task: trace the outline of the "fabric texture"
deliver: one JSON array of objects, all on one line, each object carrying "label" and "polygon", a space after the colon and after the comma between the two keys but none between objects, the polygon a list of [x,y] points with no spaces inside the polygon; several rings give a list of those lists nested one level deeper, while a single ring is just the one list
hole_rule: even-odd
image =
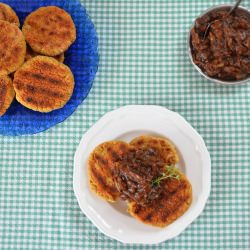
[{"label": "fabric texture", "polygon": [[[98,35],[100,60],[99,69],[89,96],[67,120],[43,133],[32,136],[12,137],[0,136],[0,249],[45,249],[65,250],[80,249],[188,249],[192,250],[209,249],[250,249],[250,84],[236,87],[226,87],[213,84],[199,75],[190,62],[187,52],[187,35],[193,21],[201,12],[212,6],[232,1],[216,0],[123,0],[85,0],[82,1],[95,25]],[[84,132],[104,114],[108,111],[127,104],[154,104],[162,106],[181,113],[203,137],[211,155],[212,165],[212,184],[211,193],[204,211],[183,233],[174,239],[158,245],[125,245],[103,235],[81,212],[74,195],[72,185],[73,159],[76,148]],[[242,5],[250,10],[250,1],[243,1]]]}]

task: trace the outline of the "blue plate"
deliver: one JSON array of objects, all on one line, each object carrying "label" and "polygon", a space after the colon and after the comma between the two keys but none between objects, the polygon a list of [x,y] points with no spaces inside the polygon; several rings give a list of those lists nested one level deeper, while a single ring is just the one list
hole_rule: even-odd
[{"label": "blue plate", "polygon": [[16,12],[22,24],[26,16],[31,12],[42,6],[54,5],[62,8],[69,13],[72,17],[76,26],[77,32],[77,38],[75,42],[65,54],[65,61],[64,63],[70,67],[75,77],[75,86],[73,94],[70,100],[63,108],[47,113],[41,113],[30,110],[22,106],[15,100],[4,116],[0,117],[0,134],[12,136],[33,134],[41,132],[63,121],[71,115],[87,96],[91,88],[98,66],[98,41],[96,32],[94,26],[85,9],[78,0],[21,0],[5,0],[4,2],[12,7]]}]

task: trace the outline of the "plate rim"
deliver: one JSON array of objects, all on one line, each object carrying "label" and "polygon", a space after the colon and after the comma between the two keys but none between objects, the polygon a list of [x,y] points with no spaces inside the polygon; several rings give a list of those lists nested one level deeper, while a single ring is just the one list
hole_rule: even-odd
[{"label": "plate rim", "polygon": [[[127,244],[142,244],[146,245],[151,244],[158,244],[163,242],[174,238],[180,234],[194,221],[199,217],[204,209],[208,199],[211,189],[211,160],[209,152],[201,135],[187,122],[185,118],[178,113],[161,106],[155,105],[126,105],[113,110],[107,112],[88,129],[83,135],[80,142],[77,147],[74,157],[73,184],[74,193],[77,199],[78,204],[82,212],[97,228],[97,229],[110,238],[114,239],[120,242]],[[145,241],[132,241],[128,239],[125,239],[116,235],[109,230],[99,224],[98,225],[98,220],[94,219],[86,207],[82,205],[80,195],[79,197],[78,182],[78,175],[77,177],[79,159],[82,149],[81,151],[82,146],[85,142],[85,137],[91,137],[91,133],[96,132],[96,129],[102,125],[115,118],[116,114],[120,115],[122,112],[126,113],[131,111],[134,112],[135,110],[144,111],[147,109],[158,109],[156,110],[170,113],[191,129],[194,134],[201,144],[203,148],[202,154],[205,158],[206,165],[202,172],[202,180],[203,186],[202,195],[196,205],[193,209],[193,214],[189,218],[188,222],[183,228],[179,229],[174,232],[168,237],[159,239],[155,237],[156,238],[145,239]]]}]

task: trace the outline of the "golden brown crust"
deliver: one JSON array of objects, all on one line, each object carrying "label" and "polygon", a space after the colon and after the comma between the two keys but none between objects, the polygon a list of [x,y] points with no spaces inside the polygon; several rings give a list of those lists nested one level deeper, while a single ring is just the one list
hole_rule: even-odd
[{"label": "golden brown crust", "polygon": [[161,158],[169,165],[174,165],[179,162],[179,159],[178,154],[175,147],[172,142],[171,143],[168,139],[154,136],[147,135],[143,135],[133,139],[129,144],[137,148],[144,148],[142,147],[148,148],[152,148],[158,151],[160,155]]},{"label": "golden brown crust", "polygon": [[67,12],[62,9],[55,6],[48,6],[46,7],[42,7],[31,13],[25,20],[24,25],[22,30],[24,34],[25,38],[27,42],[35,52],[45,55],[51,56],[55,56],[60,54],[66,51],[69,47],[76,39],[76,29],[73,21],[71,17]]},{"label": "golden brown crust", "polygon": [[26,43],[23,35],[20,29],[15,25],[5,21],[0,21],[0,75],[6,75],[13,72],[23,64],[26,52]]},{"label": "golden brown crust", "polygon": [[33,110],[41,112],[49,112],[53,110],[58,109],[62,107],[67,103],[71,96],[73,92],[74,86],[74,78],[72,73],[70,69],[65,65],[50,57],[42,56],[37,56],[32,59],[26,62],[22,67],[17,70],[15,74],[13,83],[16,94],[16,100],[26,107]]},{"label": "golden brown crust", "polygon": [[[168,225],[181,216],[189,207],[192,201],[192,189],[191,185],[185,176],[185,175],[178,171],[179,175],[181,176],[180,180],[171,179],[167,179],[163,187],[164,191],[162,195],[154,202],[151,205],[144,207],[140,205],[133,202],[128,203],[128,212],[134,217],[144,223],[159,227],[164,227]],[[165,138],[158,137],[147,135],[143,135],[138,137],[137,137],[130,142],[130,145],[141,148],[152,148],[159,152],[160,157],[169,165],[174,165],[179,162],[178,154],[176,149],[172,142]]]},{"label": "golden brown crust", "polygon": [[[102,144],[95,148],[89,158],[88,171],[91,189],[98,195],[105,200],[113,202],[120,196],[113,179],[112,168],[119,167],[119,161],[115,161],[120,157],[123,157],[129,150],[129,149],[134,147],[139,148],[153,148],[158,152],[160,157],[166,161],[166,164],[176,164],[179,160],[178,154],[173,144],[167,139],[148,135],[144,135],[136,138],[129,143],[110,141]],[[168,225],[184,214],[191,204],[192,200],[192,186],[183,173],[178,170],[176,170],[180,177],[180,179],[166,179],[161,183],[163,191],[158,199],[146,206],[139,205],[137,202],[128,202],[128,211],[133,217],[146,224],[159,227],[164,227]],[[108,149],[113,149],[110,151],[115,151],[116,157],[111,157]],[[123,145],[124,149],[120,150],[118,154],[120,145]]]},{"label": "golden brown crust", "polygon": [[20,24],[19,19],[17,15],[13,9],[8,5],[3,3],[0,3],[0,20],[15,24],[18,27],[20,27]]},{"label": "golden brown crust", "polygon": [[[25,61],[27,61],[35,57],[36,56],[42,55],[32,50],[28,44],[27,46],[25,58]],[[56,56],[51,57],[62,63],[64,62],[64,53],[61,54]]]},{"label": "golden brown crust", "polygon": [[0,116],[4,115],[7,110],[10,106],[15,96],[15,93],[13,87],[11,78],[7,76],[0,76]]},{"label": "golden brown crust", "polygon": [[162,195],[154,202],[150,205],[144,207],[131,201],[128,205],[128,212],[134,217],[140,221],[146,224],[159,227],[164,227],[170,224],[185,213],[190,206],[192,201],[192,187],[190,183],[184,175],[180,171],[179,174],[181,176],[180,180],[172,179],[168,179],[163,187],[164,191]]},{"label": "golden brown crust", "polygon": [[127,151],[129,147],[127,143],[119,141],[112,141],[103,143],[96,147],[89,157],[88,164],[88,169],[89,181],[91,189],[99,196],[105,200],[110,202],[114,202],[118,198],[119,194],[118,190],[116,188],[112,175],[112,169],[115,165],[115,162],[123,156]]}]

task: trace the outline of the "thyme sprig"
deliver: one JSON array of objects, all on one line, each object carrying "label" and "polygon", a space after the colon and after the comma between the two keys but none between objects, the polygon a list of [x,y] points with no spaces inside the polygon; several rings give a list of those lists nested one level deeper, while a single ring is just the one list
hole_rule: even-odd
[{"label": "thyme sprig", "polygon": [[180,180],[180,173],[179,175],[177,168],[176,170],[175,166],[172,165],[168,166],[170,165],[165,165],[165,172],[164,172],[157,178],[153,180],[152,181],[151,185],[156,187],[160,185],[161,181],[165,179],[173,179]]}]

